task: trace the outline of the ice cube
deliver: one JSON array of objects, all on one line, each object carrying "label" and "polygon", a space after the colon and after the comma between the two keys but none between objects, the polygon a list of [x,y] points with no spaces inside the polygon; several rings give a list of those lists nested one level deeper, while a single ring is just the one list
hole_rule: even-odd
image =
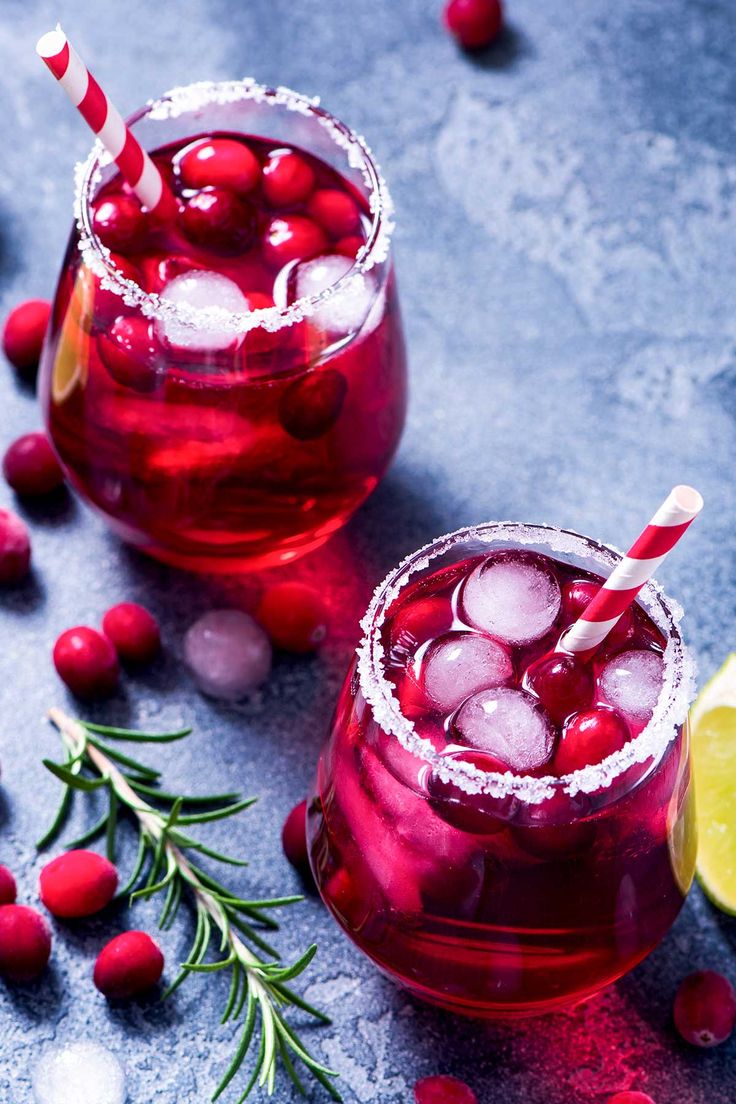
[{"label": "ice cube", "polygon": [[600,675],[600,688],[607,702],[633,721],[646,722],[651,716],[662,688],[664,663],[662,656],[649,650],[630,650],[617,655],[606,664]]},{"label": "ice cube", "polygon": [[32,1086],[36,1104],[123,1104],[127,1096],[123,1069],[115,1055],[105,1047],[95,1042],[82,1040],[48,1051],[39,1062],[33,1075]]},{"label": "ice cube", "polygon": [[459,742],[489,754],[507,764],[511,770],[519,772],[532,770],[542,765],[550,758],[554,744],[554,735],[551,725],[537,702],[526,692],[508,688],[495,688],[481,691],[468,699],[461,707],[454,722]]},{"label": "ice cube", "polygon": [[176,306],[188,306],[207,313],[198,320],[198,325],[189,325],[184,321],[165,313],[156,321],[157,335],[170,345],[196,350],[219,351],[236,345],[239,339],[238,334],[223,324],[217,312],[224,310],[230,313],[248,313],[249,305],[238,285],[223,275],[215,272],[196,270],[177,276],[164,287],[161,293],[161,299]]},{"label": "ice cube", "polygon": [[447,712],[451,711],[469,696],[479,690],[503,685],[513,675],[513,666],[509,655],[503,646],[488,637],[468,632],[452,632],[439,639],[430,648],[422,665],[422,673],[425,690],[434,703]]},{"label": "ice cube", "polygon": [[[317,307],[312,316],[312,322],[329,335],[344,336],[358,331],[369,332],[377,326],[381,319],[382,307],[376,318],[373,308],[378,294],[374,279],[370,275],[357,273],[350,281],[323,304]],[[316,258],[298,265],[295,275],[295,290],[297,298],[314,297],[334,284],[350,271],[355,261],[343,256],[331,255]]]},{"label": "ice cube", "polygon": [[559,612],[561,601],[560,588],[554,576],[538,560],[518,555],[487,559],[470,574],[463,590],[462,603],[464,614],[473,625],[513,644],[527,643],[540,638],[552,627]]},{"label": "ice cube", "polygon": [[202,692],[218,700],[229,701],[241,700],[263,683],[270,673],[272,654],[271,644],[263,629],[250,615],[236,609],[220,609],[207,612],[191,625],[184,638],[184,655],[194,681]]}]

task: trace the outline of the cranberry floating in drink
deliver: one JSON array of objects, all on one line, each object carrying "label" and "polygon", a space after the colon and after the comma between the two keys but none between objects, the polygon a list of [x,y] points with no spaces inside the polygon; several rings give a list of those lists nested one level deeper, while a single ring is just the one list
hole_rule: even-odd
[{"label": "cranberry floating in drink", "polygon": [[[694,677],[680,634],[679,616],[656,585],[646,579],[700,508],[700,496],[678,487],[628,557],[572,532],[506,523],[461,530],[416,553],[380,586],[363,622],[365,636],[344,686],[308,810],[308,833],[312,867],[323,898],[345,931],[387,974],[427,1001],[464,1013],[484,1017],[525,1015],[573,1002],[593,993],[631,968],[658,943],[677,915],[693,878],[695,845],[686,718]],[[626,636],[611,632],[625,609]],[[583,604],[568,601],[581,590],[590,592]]]},{"label": "cranberry floating in drink", "polygon": [[[390,462],[402,432],[406,400],[405,350],[390,252],[392,205],[385,184],[363,140],[305,97],[245,81],[195,85],[169,93],[131,118],[130,131],[152,155],[138,183],[124,150],[116,166],[92,153],[82,174],[76,200],[76,222],[60,278],[42,365],[41,392],[48,430],[71,482],[123,538],[164,561],[196,569],[231,570],[290,561],[327,540],[375,488]],[[65,81],[64,65],[77,66],[81,85],[88,77],[75,52],[52,55],[62,38],[55,33],[40,44],[50,68]],[[139,186],[153,181],[164,200],[151,212]],[[101,121],[79,104],[95,130]]]}]

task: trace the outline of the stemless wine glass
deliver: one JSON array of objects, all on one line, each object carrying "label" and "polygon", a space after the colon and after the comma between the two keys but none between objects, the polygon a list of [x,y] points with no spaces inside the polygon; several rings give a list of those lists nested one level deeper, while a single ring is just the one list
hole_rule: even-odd
[{"label": "stemless wine glass", "polygon": [[[104,246],[94,232],[91,205],[115,169],[98,144],[77,176],[76,220],[61,273],[41,368],[40,391],[49,434],[73,485],[121,537],[163,561],[193,569],[228,570],[284,563],[316,547],[343,525],[379,482],[398,444],[405,417],[406,389],[405,351],[390,249],[392,204],[381,174],[364,140],[308,98],[284,89],[269,89],[249,81],[198,84],[174,90],[136,113],[130,124],[145,149],[156,150],[203,135],[240,135],[302,150],[334,171],[360,208],[364,240],[351,259],[329,270],[338,274],[316,293],[295,297],[287,270],[276,278],[271,304],[234,312],[230,302],[201,306],[178,302],[142,288],[128,266]],[[123,376],[101,347],[120,318],[149,321],[157,350],[144,349],[139,364],[127,362]],[[164,279],[177,271],[178,259],[164,254],[154,259]]]},{"label": "stemless wine glass", "polygon": [[[363,621],[365,635],[342,690],[307,812],[311,863],[323,899],[346,933],[385,973],[424,1000],[476,1017],[520,1017],[582,1000],[632,968],[659,942],[678,914],[694,875],[695,843],[686,715],[693,688],[693,670],[677,627],[681,612],[653,582],[643,587],[636,616],[663,669],[663,683],[649,722],[613,753],[560,777],[546,766],[525,774],[511,772],[480,754],[454,752],[412,709],[412,677],[397,685],[388,676],[388,666],[412,636],[420,640],[447,629],[459,607],[444,618],[437,580],[461,578],[467,562],[490,555],[552,558],[567,579],[577,572],[607,576],[621,554],[584,536],[543,526],[497,523],[466,529],[438,540],[404,561],[378,588]],[[560,633],[561,612],[538,648],[549,648]],[[524,708],[533,708],[514,658]],[[456,685],[444,681],[441,693],[454,695]]]}]

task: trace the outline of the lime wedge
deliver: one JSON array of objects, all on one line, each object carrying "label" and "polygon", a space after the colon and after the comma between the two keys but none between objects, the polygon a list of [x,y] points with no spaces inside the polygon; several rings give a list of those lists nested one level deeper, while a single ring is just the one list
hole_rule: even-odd
[{"label": "lime wedge", "polygon": [[697,876],[707,896],[723,911],[736,915],[736,653],[732,653],[723,666],[706,685],[694,703],[690,716],[698,833]]}]

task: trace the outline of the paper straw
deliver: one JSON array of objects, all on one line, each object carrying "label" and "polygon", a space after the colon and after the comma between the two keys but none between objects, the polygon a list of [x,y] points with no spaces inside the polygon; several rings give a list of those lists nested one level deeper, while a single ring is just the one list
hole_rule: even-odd
[{"label": "paper straw", "polygon": [[641,588],[651,578],[703,507],[703,499],[698,491],[686,485],[678,485],[670,493],[640,535],[578,619],[568,630],[560,642],[561,648],[574,653],[592,653],[609,634],[635,599]]},{"label": "paper straw", "polygon": [[118,111],[93,77],[59,25],[56,29],[43,35],[36,45],[37,52],[119,168],[121,173],[143,206],[156,217],[168,217],[176,210],[176,200],[153,161],[134,136]]}]

